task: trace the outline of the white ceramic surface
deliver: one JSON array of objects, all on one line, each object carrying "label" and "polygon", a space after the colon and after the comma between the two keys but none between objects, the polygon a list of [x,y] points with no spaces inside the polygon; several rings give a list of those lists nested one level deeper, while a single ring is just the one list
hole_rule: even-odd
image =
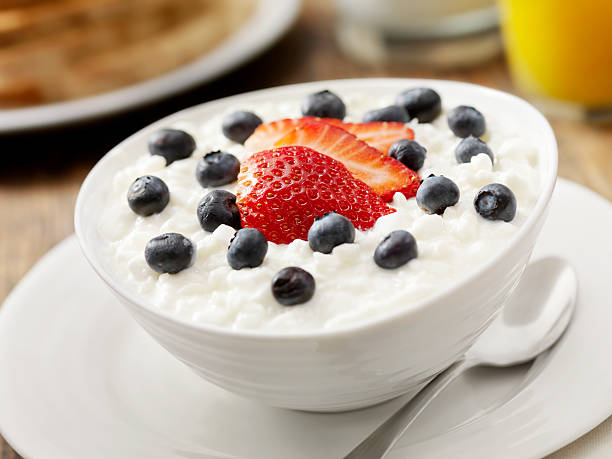
[{"label": "white ceramic surface", "polygon": [[61,125],[105,116],[143,105],[173,95],[214,79],[232,70],[260,53],[280,38],[289,28],[299,13],[301,0],[258,0],[255,11],[242,27],[235,32],[218,46],[198,59],[184,66],[154,78],[132,85],[98,95],[69,101],[24,108],[0,110],[0,133],[9,133]]},{"label": "white ceramic surface", "polygon": [[117,275],[101,249],[103,243],[96,224],[105,196],[99,192],[103,183],[130,161],[129,148],[116,149],[108,153],[91,171],[83,185],[77,201],[75,216],[76,233],[86,258],[137,320],[160,344],[206,379],[233,392],[274,406],[315,411],[339,411],[369,406],[406,393],[413,394],[432,377],[453,362],[466,351],[498,311],[515,286],[527,262],[545,218],[556,176],[557,152],[554,136],[545,118],[529,104],[509,94],[470,84],[444,81],[401,79],[365,79],[318,82],[275,88],[236,96],[205,104],[177,113],[144,129],[124,142],[144,147],[148,135],[157,128],[182,119],[198,123],[227,106],[242,101],[254,105],[259,101],[283,101],[288,95],[303,96],[322,88],[359,88],[372,94],[389,93],[396,94],[407,87],[430,86],[439,92],[443,100],[448,96],[460,94],[462,98],[485,110],[501,109],[515,113],[527,137],[537,139],[540,148],[541,194],[530,216],[506,247],[491,256],[491,260],[460,281],[442,288],[438,294],[405,310],[368,323],[330,331],[300,332],[267,334],[255,331],[237,331],[186,321],[162,311],[131,292]]},{"label": "white ceramic surface", "polygon": [[[0,309],[0,431],[19,452],[32,459],[175,458],[323,459],[340,457],[404,402],[404,397],[369,409],[338,414],[316,414],[270,408],[231,394],[199,378],[160,347],[129,317],[83,259],[74,238],[70,238],[47,255],[23,280]],[[570,261],[578,273],[580,288],[575,318],[556,349],[532,365],[508,370],[479,370],[466,374],[437,399],[394,449],[389,458],[516,459],[542,457],[582,435],[612,414],[612,366],[609,353],[612,345],[609,275],[612,270],[612,247],[609,243],[609,229],[612,225],[612,204],[584,188],[560,179],[553,197],[550,214],[533,256],[559,255]]]},{"label": "white ceramic surface", "polygon": [[426,2],[405,0],[336,0],[337,9],[342,20],[356,23],[360,27],[365,29],[372,28],[380,30],[395,38],[416,39],[449,38],[468,34],[472,34],[495,27],[498,23],[498,13],[494,0],[430,0]]}]

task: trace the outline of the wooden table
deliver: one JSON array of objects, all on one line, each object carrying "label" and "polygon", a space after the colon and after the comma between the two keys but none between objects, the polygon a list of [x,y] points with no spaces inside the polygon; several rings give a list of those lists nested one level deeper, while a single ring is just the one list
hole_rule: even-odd
[{"label": "wooden table", "polygon": [[[307,81],[339,78],[384,76],[437,78],[467,81],[515,93],[502,56],[474,68],[440,71],[384,65],[368,66],[353,62],[341,54],[334,39],[334,11],[326,0],[306,1],[301,15],[292,31],[269,51],[241,69],[213,83],[159,104],[112,119],[101,120],[80,126],[46,132],[6,137],[2,138],[2,166],[0,170],[0,219],[2,223],[0,243],[0,302],[4,298],[31,266],[50,248],[73,232],[73,207],[80,184],[94,163],[112,146],[133,132],[161,117],[188,106],[236,93],[273,86]],[[574,121],[551,119],[559,144],[560,156],[559,175],[585,185],[612,200],[612,126],[596,126]],[[0,459],[20,458],[0,437]],[[612,434],[612,420],[609,420],[588,436]],[[583,438],[560,454],[564,456],[580,446],[588,438]]]}]

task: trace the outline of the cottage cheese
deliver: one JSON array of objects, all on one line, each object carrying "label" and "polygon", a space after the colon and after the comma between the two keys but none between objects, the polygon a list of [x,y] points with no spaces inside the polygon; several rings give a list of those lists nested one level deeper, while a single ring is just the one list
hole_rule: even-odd
[{"label": "cottage cheese", "polygon": [[[495,165],[482,153],[467,164],[456,164],[454,150],[459,140],[446,125],[446,111],[454,106],[446,105],[443,97],[444,112],[431,124],[410,123],[417,141],[427,148],[427,158],[419,173],[422,178],[432,173],[449,177],[459,186],[461,196],[458,204],[446,209],[443,216],[425,214],[413,200],[398,193],[390,204],[398,211],[379,219],[372,231],[357,231],[355,243],[337,246],[331,254],[313,253],[306,241],[296,240],[287,245],[270,244],[263,266],[233,271],[226,261],[226,251],[235,230],[222,224],[214,233],[203,232],[196,217],[197,202],[209,191],[202,188],[195,179],[196,164],[204,153],[219,149],[231,152],[241,159],[247,154],[242,147],[224,138],[220,127],[223,116],[236,110],[252,110],[266,122],[285,117],[299,117],[300,97],[280,104],[269,103],[252,106],[237,103],[203,123],[182,121],[169,126],[187,131],[197,139],[198,147],[193,156],[165,167],[164,158],[150,155],[147,150],[130,151],[133,162],[118,173],[108,185],[106,204],[100,215],[99,231],[105,242],[105,255],[121,279],[134,291],[159,308],[191,321],[236,329],[254,329],[282,331],[337,328],[408,308],[463,277],[497,253],[517,231],[535,205],[540,187],[537,145],[523,136],[517,120],[482,110],[487,122],[487,132],[484,137],[495,155]],[[190,238],[197,247],[195,265],[175,275],[157,274],[148,267],[143,254],[146,242],[164,232],[179,232]],[[292,307],[281,306],[271,295],[270,282],[275,273],[286,266],[301,266],[316,278],[316,293],[308,303]],[[162,213],[142,218],[131,211],[125,193],[136,178],[146,174],[156,175],[168,185],[171,195],[170,202]],[[478,215],[473,206],[474,196],[481,187],[494,182],[503,183],[514,191],[518,204],[516,216],[511,223],[488,221]],[[419,256],[397,270],[383,270],[372,261],[375,248],[388,233],[397,229],[409,230],[417,240]],[[347,121],[359,121],[365,111],[391,104],[396,94],[375,98],[362,93],[336,91],[347,104]],[[223,188],[236,192],[234,184]],[[473,104],[467,99],[459,103]]]}]

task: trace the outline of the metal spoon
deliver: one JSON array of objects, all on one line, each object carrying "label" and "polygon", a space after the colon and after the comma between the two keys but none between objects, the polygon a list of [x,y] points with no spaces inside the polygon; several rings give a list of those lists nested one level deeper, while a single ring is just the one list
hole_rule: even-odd
[{"label": "metal spoon", "polygon": [[547,257],[529,265],[515,292],[500,314],[463,357],[438,375],[422,390],[404,405],[350,452],[344,459],[382,459],[436,396],[440,394],[449,384],[465,371],[476,366],[507,367],[527,362],[534,359],[557,342],[569,323],[573,313],[578,286],[575,272],[567,262],[557,257]]}]

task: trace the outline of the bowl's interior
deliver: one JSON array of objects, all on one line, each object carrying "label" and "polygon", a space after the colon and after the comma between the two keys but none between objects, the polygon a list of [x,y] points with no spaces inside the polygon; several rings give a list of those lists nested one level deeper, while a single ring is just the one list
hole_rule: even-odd
[{"label": "bowl's interior", "polygon": [[[522,135],[528,142],[539,145],[540,194],[536,205],[528,219],[505,249],[492,258],[489,263],[493,263],[516,245],[545,209],[553,189],[557,171],[557,150],[553,132],[544,117],[530,105],[517,97],[491,89],[464,83],[433,80],[391,79],[356,79],[316,82],[268,89],[231,97],[193,107],[164,118],[131,136],[104,156],[92,170],[83,184],[77,202],[75,213],[76,232],[85,255],[98,273],[114,290],[134,304],[174,321],[181,322],[193,327],[212,330],[223,333],[249,334],[262,332],[235,331],[218,327],[186,322],[160,310],[132,292],[114,272],[111,264],[102,253],[103,241],[97,229],[101,213],[99,209],[103,208],[108,197],[104,192],[106,183],[120,170],[133,161],[129,151],[147,151],[147,139],[151,131],[185,121],[200,125],[229,106],[241,103],[251,106],[266,102],[285,102],[289,98],[300,98],[317,90],[328,89],[344,95],[353,91],[365,91],[375,99],[382,95],[396,94],[405,89],[417,86],[431,87],[440,93],[445,107],[468,103],[487,111],[499,113],[502,120],[506,117],[518,120],[522,130]],[[487,264],[475,270],[469,277],[477,275],[479,271],[487,268]],[[446,287],[441,294],[456,288],[456,284]],[[425,300],[415,307],[424,307],[429,301]],[[320,333],[333,333],[328,330]]]}]

